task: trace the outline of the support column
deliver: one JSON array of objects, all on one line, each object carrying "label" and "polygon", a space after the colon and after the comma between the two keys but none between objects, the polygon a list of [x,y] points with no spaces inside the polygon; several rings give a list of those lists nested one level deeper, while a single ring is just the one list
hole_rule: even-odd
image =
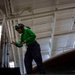
[{"label": "support column", "polygon": [[10,43],[9,37],[10,39],[9,35],[8,31],[9,33],[8,29],[6,21],[5,20],[5,24],[6,36],[7,40],[6,38],[7,50],[7,54],[6,52],[7,60],[6,58],[7,63],[7,67],[9,67],[9,52],[10,48],[9,50],[10,45],[9,41]]},{"label": "support column", "polygon": [[[13,29],[14,28],[10,28],[11,24],[10,25],[10,21],[7,21],[7,25],[9,32],[10,39],[9,37],[11,43],[13,39],[11,38],[15,35],[12,33]],[[14,46],[12,44],[11,47],[13,54],[14,62],[16,68],[17,66],[15,54]]]},{"label": "support column", "polygon": [[[5,40],[5,34],[4,33],[6,32],[2,31],[2,34],[4,34],[2,39],[3,41],[2,52],[2,67],[4,67],[5,63],[5,42],[4,44]],[[4,25],[3,28],[1,29],[4,29]]]},{"label": "support column", "polygon": [[2,32],[3,38],[2,36],[3,40],[3,42],[2,53],[3,51],[2,56],[2,67],[8,67],[8,61],[9,63],[8,58],[8,54],[7,56],[8,48],[8,42],[7,44],[8,41],[6,29],[6,25],[5,21],[6,23],[5,19],[5,15],[4,15],[2,24],[3,28],[2,27]]},{"label": "support column", "polygon": [[52,52],[53,48],[54,36],[55,30],[56,20],[56,16],[57,12],[54,12],[54,20],[53,18],[54,21],[52,26],[52,30],[51,39],[51,53],[50,57],[52,57]]},{"label": "support column", "polygon": [[[4,54],[5,60],[4,58],[5,63],[5,67],[8,67],[8,54],[7,56],[8,49],[7,38],[5,36],[5,43],[4,50],[5,56]],[[6,34],[6,33],[5,32],[5,34]]]},{"label": "support column", "polygon": [[6,28],[6,24],[4,22],[3,29],[3,33],[2,31],[3,37],[2,36],[3,40],[3,46],[2,53],[3,51],[2,56],[2,67],[9,67],[9,62],[8,49],[8,35],[6,31],[8,31]]}]

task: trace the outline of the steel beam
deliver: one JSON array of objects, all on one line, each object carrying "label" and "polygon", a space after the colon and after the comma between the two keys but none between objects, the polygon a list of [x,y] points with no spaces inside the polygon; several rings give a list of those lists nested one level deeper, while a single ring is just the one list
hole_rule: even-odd
[{"label": "steel beam", "polygon": [[[35,13],[34,16],[44,14],[48,14],[49,12],[52,16],[54,12],[67,10],[74,9],[75,9],[75,7],[69,7],[69,8],[57,9],[49,11],[39,13]],[[33,16],[33,14],[29,15],[19,16],[17,17],[7,18],[7,20],[11,20],[15,19],[28,17]]]}]

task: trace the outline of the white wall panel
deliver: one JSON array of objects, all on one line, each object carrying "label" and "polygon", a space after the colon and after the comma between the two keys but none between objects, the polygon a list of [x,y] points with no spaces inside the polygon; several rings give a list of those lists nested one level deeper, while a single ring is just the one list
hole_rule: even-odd
[{"label": "white wall panel", "polygon": [[47,37],[51,36],[51,31],[47,32],[41,33],[36,34],[37,38]]},{"label": "white wall panel", "polygon": [[68,34],[68,38],[67,45],[69,47],[73,47],[73,46],[75,39],[75,34],[70,34],[69,36]]},{"label": "white wall panel", "polygon": [[74,21],[72,20],[74,19],[64,19],[66,20],[61,20],[57,21],[56,28],[55,29],[55,33],[64,32],[70,30],[72,30],[72,26]]},{"label": "white wall panel", "polygon": [[49,39],[51,38],[46,38],[44,39],[38,39],[37,41],[40,45],[41,49],[43,50],[47,49],[45,50],[49,49]]},{"label": "white wall panel", "polygon": [[53,50],[55,50],[60,47],[65,47],[67,42],[67,35],[62,35],[64,36],[58,36],[54,38],[54,44],[53,42],[54,46],[53,44]]}]

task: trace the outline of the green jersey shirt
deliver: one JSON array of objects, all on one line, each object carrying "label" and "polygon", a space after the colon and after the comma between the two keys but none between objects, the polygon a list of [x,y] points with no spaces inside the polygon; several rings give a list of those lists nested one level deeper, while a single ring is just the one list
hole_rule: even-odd
[{"label": "green jersey shirt", "polygon": [[36,35],[35,34],[31,29],[25,28],[22,34],[21,35],[20,41],[19,42],[15,42],[15,45],[18,47],[22,47],[25,40],[26,40],[26,44],[27,46],[35,42],[36,40],[35,41]]}]

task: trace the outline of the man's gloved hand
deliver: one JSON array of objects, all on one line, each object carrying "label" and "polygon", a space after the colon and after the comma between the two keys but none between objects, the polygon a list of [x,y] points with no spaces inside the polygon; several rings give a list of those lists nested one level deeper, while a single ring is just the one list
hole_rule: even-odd
[{"label": "man's gloved hand", "polygon": [[12,40],[11,44],[15,44],[14,40],[13,42]]},{"label": "man's gloved hand", "polygon": [[26,43],[26,40],[24,40],[24,43]]}]

